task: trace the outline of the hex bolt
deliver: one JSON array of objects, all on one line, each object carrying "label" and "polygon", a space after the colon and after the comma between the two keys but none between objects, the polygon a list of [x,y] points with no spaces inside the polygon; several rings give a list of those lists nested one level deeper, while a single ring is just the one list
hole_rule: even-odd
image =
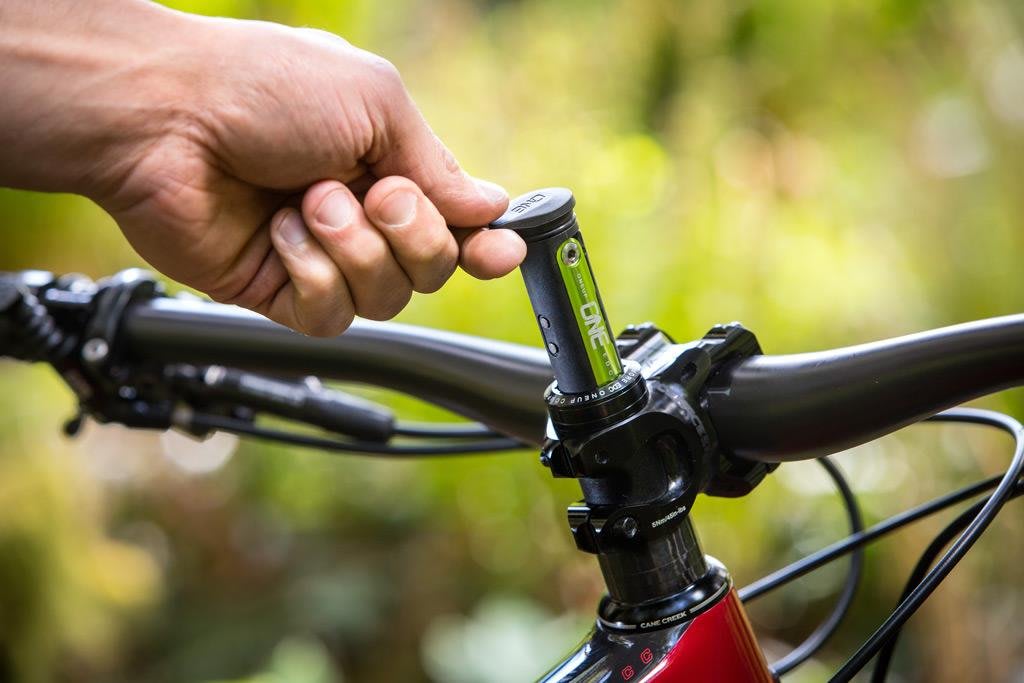
[{"label": "hex bolt", "polygon": [[561,258],[563,263],[568,266],[575,266],[580,260],[580,250],[577,244],[573,242],[567,242],[563,247],[561,251]]},{"label": "hex bolt", "polygon": [[627,538],[634,538],[638,532],[638,524],[636,519],[632,517],[625,517],[617,522],[616,526],[617,530]]},{"label": "hex bolt", "polygon": [[109,355],[109,347],[106,341],[100,338],[93,338],[86,341],[82,348],[82,358],[89,363],[98,363],[103,361]]}]

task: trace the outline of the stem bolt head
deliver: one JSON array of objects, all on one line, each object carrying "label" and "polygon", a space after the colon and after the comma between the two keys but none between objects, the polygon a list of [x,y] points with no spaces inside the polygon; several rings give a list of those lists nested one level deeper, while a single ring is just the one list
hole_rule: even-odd
[{"label": "stem bolt head", "polygon": [[616,527],[621,534],[627,538],[633,538],[637,535],[639,528],[637,520],[632,517],[625,517],[617,522]]},{"label": "stem bolt head", "polygon": [[83,360],[89,363],[93,364],[102,362],[109,355],[109,346],[106,341],[101,338],[93,338],[86,341],[83,346],[81,352]]}]

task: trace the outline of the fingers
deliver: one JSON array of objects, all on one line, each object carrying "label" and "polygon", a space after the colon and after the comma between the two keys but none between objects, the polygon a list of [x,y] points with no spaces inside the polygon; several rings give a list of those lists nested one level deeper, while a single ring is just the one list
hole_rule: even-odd
[{"label": "fingers", "polygon": [[526,245],[522,238],[511,230],[482,228],[470,231],[460,230],[458,235],[461,245],[460,266],[473,277],[486,280],[504,276],[520,265],[526,256]]},{"label": "fingers", "polygon": [[[392,318],[409,302],[412,291],[433,292],[440,288],[460,261],[459,243],[438,210],[419,188],[408,178],[388,177],[371,186],[363,206],[347,187],[338,181],[321,181],[310,188],[303,197],[301,213],[292,208],[281,209],[271,222],[271,239],[281,264],[290,279],[271,300],[266,315],[307,334],[322,336],[338,334],[348,327],[354,315],[377,320]],[[505,275],[520,264],[526,253],[525,243],[510,230],[460,230],[462,268],[477,278],[488,279]]]},{"label": "fingers", "polygon": [[419,292],[428,293],[438,290],[449,278],[457,266],[459,251],[457,243],[445,221],[436,208],[413,182],[405,178],[392,176],[376,183],[367,193],[364,203],[366,215],[388,242],[397,261],[411,281],[414,289]]},{"label": "fingers", "polygon": [[341,333],[351,324],[355,311],[354,305],[344,278],[332,260],[307,228],[299,212],[291,207],[277,212],[271,222],[271,237],[272,243],[290,279],[269,302],[264,313],[272,319],[296,330],[313,336],[333,336]]},{"label": "fingers", "polygon": [[[484,229],[466,230],[449,228],[444,218],[421,189],[408,178],[391,176],[374,183],[367,194],[362,208],[341,183],[325,181],[310,189],[304,203],[307,220],[319,236],[315,226],[321,222],[310,216],[321,197],[340,191],[350,202],[345,208],[357,219],[365,216],[367,226],[372,225],[386,241],[395,260],[416,291],[427,293],[436,291],[448,280],[458,263],[473,276],[488,280],[508,274],[521,263],[526,253],[525,243],[513,231]],[[345,263],[346,254],[338,254],[336,261],[354,288],[355,283]],[[363,316],[359,292],[354,291],[358,313]],[[325,248],[334,255],[325,242]]]},{"label": "fingers", "polygon": [[384,143],[370,166],[378,177],[395,175],[407,177],[420,187],[449,225],[460,227],[473,227],[485,225],[502,214],[508,205],[508,195],[500,186],[474,178],[462,170],[454,156],[432,131],[398,79],[398,85],[390,90],[391,96],[381,105],[384,109]]},{"label": "fingers", "polygon": [[323,181],[312,186],[303,197],[302,210],[306,223],[326,254],[341,273],[347,283],[358,315],[375,320],[384,320],[395,316],[411,300],[412,282],[398,263],[387,240],[367,218],[362,207],[347,187],[338,181]]}]

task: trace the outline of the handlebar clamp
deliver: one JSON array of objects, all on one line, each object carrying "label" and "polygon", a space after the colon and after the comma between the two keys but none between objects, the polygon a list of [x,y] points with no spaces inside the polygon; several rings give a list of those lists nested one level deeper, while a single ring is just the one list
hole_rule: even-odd
[{"label": "handlebar clamp", "polygon": [[621,378],[591,392],[564,394],[553,384],[546,394],[551,420],[550,438],[542,452],[541,462],[551,470],[553,476],[579,478],[585,499],[569,507],[569,524],[579,550],[600,554],[629,549],[672,533],[687,516],[698,494],[733,497],[748,494],[775,466],[727,457],[719,452],[717,438],[704,408],[703,390],[708,380],[732,362],[761,352],[754,335],[737,324],[715,326],[699,341],[681,346],[651,324],[628,328],[616,341],[625,361]]}]

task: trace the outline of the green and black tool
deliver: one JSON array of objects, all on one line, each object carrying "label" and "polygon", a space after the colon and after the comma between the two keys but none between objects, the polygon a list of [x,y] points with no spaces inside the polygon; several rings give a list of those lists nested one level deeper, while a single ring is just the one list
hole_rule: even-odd
[{"label": "green and black tool", "polygon": [[520,267],[536,318],[553,367],[558,388],[561,392],[575,394],[591,391],[616,380],[623,374],[623,368],[591,268],[574,210],[575,201],[571,192],[564,188],[546,188],[524,194],[512,200],[507,211],[491,224],[491,228],[504,228],[516,231],[527,243],[527,256]]}]

